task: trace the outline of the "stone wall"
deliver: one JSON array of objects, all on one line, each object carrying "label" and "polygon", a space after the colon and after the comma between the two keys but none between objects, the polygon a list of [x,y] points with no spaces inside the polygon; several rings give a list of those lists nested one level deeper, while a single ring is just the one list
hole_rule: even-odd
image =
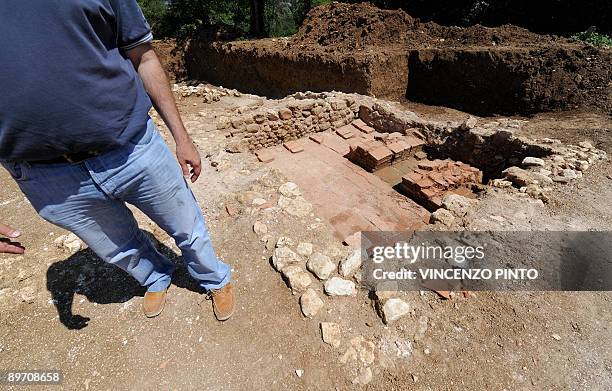
[{"label": "stone wall", "polygon": [[227,147],[228,151],[232,152],[253,151],[303,137],[310,134],[338,128],[351,122],[355,119],[359,108],[354,98],[349,95],[324,99],[319,97],[315,94],[296,94],[296,95],[280,101],[273,108],[265,106],[233,118],[221,118],[217,128],[227,131],[226,136],[232,138]]}]

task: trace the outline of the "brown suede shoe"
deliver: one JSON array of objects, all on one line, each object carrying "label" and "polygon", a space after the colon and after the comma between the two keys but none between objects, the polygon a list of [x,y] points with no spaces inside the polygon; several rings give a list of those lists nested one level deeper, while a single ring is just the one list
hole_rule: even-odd
[{"label": "brown suede shoe", "polygon": [[232,284],[229,283],[220,289],[211,291],[207,294],[212,301],[214,313],[216,317],[219,321],[224,321],[230,318],[234,312],[235,304],[235,297]]},{"label": "brown suede shoe", "polygon": [[165,290],[158,292],[147,292],[145,293],[142,306],[144,314],[149,318],[157,317],[163,310],[166,302],[166,298],[168,289]]}]

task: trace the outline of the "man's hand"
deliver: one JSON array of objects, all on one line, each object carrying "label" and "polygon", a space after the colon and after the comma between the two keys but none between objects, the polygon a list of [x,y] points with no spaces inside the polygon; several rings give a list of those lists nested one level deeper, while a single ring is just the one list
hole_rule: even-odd
[{"label": "man's hand", "polygon": [[200,175],[201,171],[201,158],[199,153],[192,141],[188,138],[183,141],[177,142],[176,151],[177,159],[182,169],[184,177],[189,177],[192,183],[196,181]]},{"label": "man's hand", "polygon": [[201,159],[199,153],[194,145],[185,129],[181,119],[172,93],[170,89],[169,82],[157,56],[149,42],[135,47],[127,51],[126,54],[131,61],[138,72],[142,80],[146,90],[154,106],[168,127],[175,141],[177,158],[185,177],[190,177],[191,182],[195,182],[199,176],[201,171]]},{"label": "man's hand", "polygon": [[[20,243],[11,241],[6,239],[0,239],[0,253],[24,254],[25,249]],[[0,223],[0,234],[9,238],[18,238],[21,234],[20,232]]]}]

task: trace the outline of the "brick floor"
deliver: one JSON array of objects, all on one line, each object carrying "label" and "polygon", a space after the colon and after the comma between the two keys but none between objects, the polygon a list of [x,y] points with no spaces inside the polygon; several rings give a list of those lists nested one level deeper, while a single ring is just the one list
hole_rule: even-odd
[{"label": "brick floor", "polygon": [[268,149],[261,149],[263,150],[259,150],[255,153],[259,161],[266,163],[271,162],[274,158],[274,153]]},{"label": "brick floor", "polygon": [[286,149],[292,153],[298,153],[303,151],[303,145],[302,141],[296,140],[291,140],[293,141],[288,141],[283,144],[283,145]]},{"label": "brick floor", "polygon": [[348,144],[336,134],[327,133],[322,144],[307,140],[303,140],[304,151],[296,155],[282,149],[273,149],[276,158],[269,164],[280,171],[292,181],[298,184],[305,198],[313,204],[318,215],[326,220],[331,224],[338,239],[343,240],[358,231],[373,230],[412,230],[421,227],[429,221],[429,214],[425,209],[408,198],[398,193],[388,184],[381,179],[349,161],[328,145],[338,146],[337,141],[342,142],[348,151]]}]

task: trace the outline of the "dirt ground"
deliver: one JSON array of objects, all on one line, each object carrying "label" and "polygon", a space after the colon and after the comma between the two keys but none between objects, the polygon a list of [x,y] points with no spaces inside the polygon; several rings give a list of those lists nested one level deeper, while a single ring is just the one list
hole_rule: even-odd
[{"label": "dirt ground", "polygon": [[[249,153],[223,154],[224,135],[214,127],[215,119],[239,107],[257,106],[265,98],[245,95],[223,97],[217,102],[205,104],[197,97],[180,98],[179,105],[187,126],[203,155],[204,173],[193,189],[207,218],[212,238],[220,257],[232,265],[238,298],[238,310],[232,319],[224,324],[214,320],[210,303],[198,292],[183,267],[175,274],[167,308],[159,318],[146,319],[140,311],[142,289],[127,275],[104,264],[86,249],[72,255],[52,242],[64,232],[40,219],[4,170],[0,171],[0,221],[21,229],[27,251],[24,256],[0,255],[0,369],[62,369],[67,390],[144,390],[339,389],[358,387],[373,390],[533,390],[612,389],[612,295],[608,293],[501,293],[481,292],[444,301],[432,292],[406,292],[403,297],[411,306],[411,314],[386,327],[380,320],[367,293],[361,290],[355,298],[326,298],[326,308],[310,320],[302,316],[297,299],[269,264],[271,252],[252,231],[254,221],[266,220],[270,234],[313,243],[316,249],[334,249],[340,258],[345,250],[333,236],[329,225],[314,214],[299,218],[274,211],[247,207],[232,217],[226,211],[227,199],[261,197],[272,200],[277,186],[285,181]],[[607,161],[596,166],[570,185],[556,185],[549,205],[495,191],[485,194],[471,217],[471,229],[500,229],[511,224],[514,229],[541,230],[609,230],[612,225],[612,164]],[[531,118],[521,132],[532,137],[556,137],[568,142],[588,140],[612,154],[610,118],[599,114],[573,113],[543,114]],[[344,341],[361,336],[375,344],[372,381],[363,387],[352,383],[359,369],[342,361],[347,344],[336,349],[322,342],[319,327],[321,321],[333,321],[342,324]],[[155,236],[164,252],[180,263],[177,251],[168,236],[139,213],[140,226]],[[449,120],[468,117],[465,113],[440,107],[406,104],[425,117]]]}]

